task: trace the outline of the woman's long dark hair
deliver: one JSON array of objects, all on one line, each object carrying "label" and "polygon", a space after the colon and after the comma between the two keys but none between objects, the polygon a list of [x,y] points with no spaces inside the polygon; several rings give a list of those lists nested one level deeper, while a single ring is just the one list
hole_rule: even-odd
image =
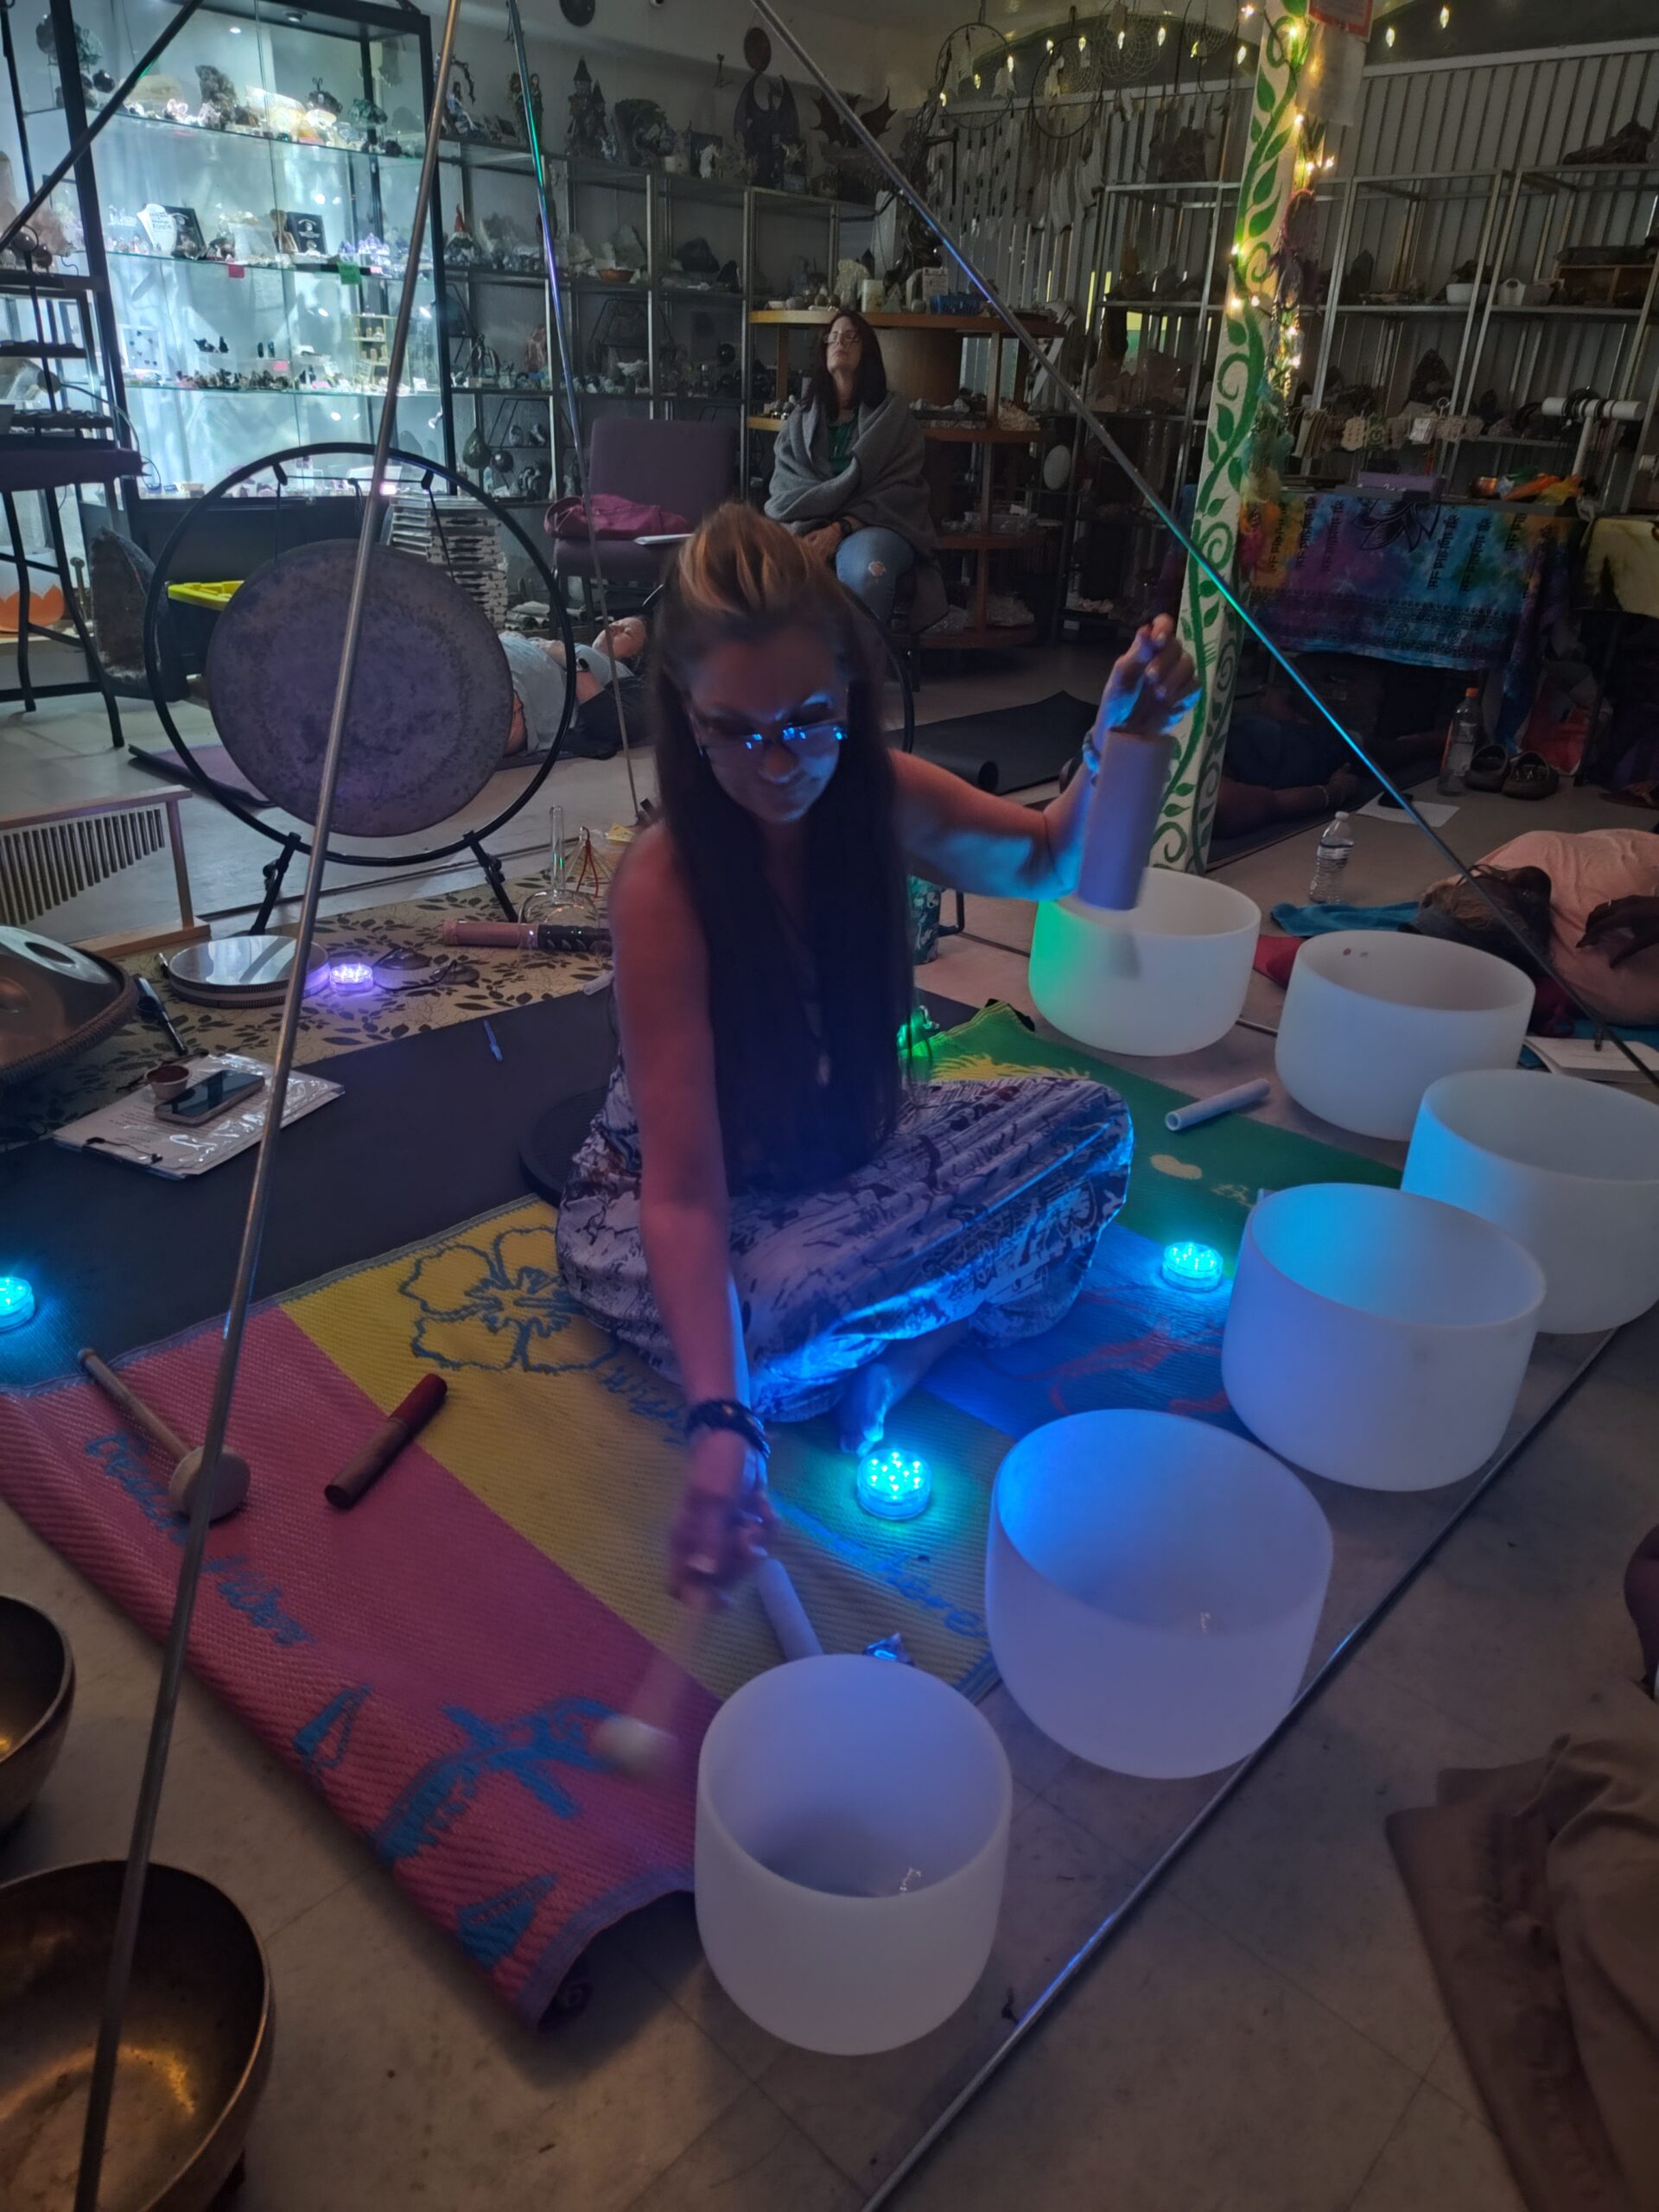
[{"label": "woman's long dark hair", "polygon": [[824,409],[827,421],[836,419],[840,404],[828,366],[828,339],[836,324],[844,320],[854,325],[861,339],[861,353],[855,385],[854,403],[855,410],[877,405],[886,397],[889,388],[878,337],[866,319],[854,309],[842,308],[833,315],[817,339],[808,382],[808,401]]},{"label": "woman's long dark hair", "polygon": [[[895,1128],[901,1086],[896,1034],[912,1008],[907,887],[896,832],[894,773],[880,718],[880,690],[869,625],[828,569],[779,525],[735,503],[719,509],[683,548],[656,617],[652,680],[658,781],[667,827],[687,878],[707,944],[719,1107],[728,1175],[734,1188],[789,1188],[834,1179],[868,1160]],[[719,643],[754,639],[793,626],[828,639],[848,683],[849,705],[835,774],[805,817],[805,938],[817,986],[816,1033],[785,924],[765,879],[760,825],[718,783],[689,721],[685,700],[700,658]]]}]

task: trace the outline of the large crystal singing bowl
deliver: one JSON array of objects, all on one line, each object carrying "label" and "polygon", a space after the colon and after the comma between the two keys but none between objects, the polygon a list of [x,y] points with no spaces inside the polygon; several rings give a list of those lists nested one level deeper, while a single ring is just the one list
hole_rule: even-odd
[{"label": "large crystal singing bowl", "polygon": [[1659,1106],[1651,1098],[1573,1077],[1493,1070],[1445,1077],[1428,1088],[1420,1108],[1404,1174],[1404,1188],[1465,1209],[1510,1232],[1543,1268],[1547,1289],[1537,1325],[1547,1332],[1586,1332],[1611,1328],[1636,1318],[1659,1300]]},{"label": "large crystal singing bowl", "polygon": [[1338,931],[1309,939],[1295,957],[1281,1020],[1275,1054],[1279,1078],[1300,1105],[1338,1127],[1382,1139],[1408,1140],[1423,1092],[1438,1077],[1468,1068],[1515,1066],[1534,1000],[1534,986],[1520,969],[1490,954],[1458,944],[1389,931]]},{"label": "large crystal singing bowl", "polygon": [[1470,1212],[1420,1196],[1376,1185],[1312,1184],[1275,1192],[1255,1206],[1245,1229],[1223,1339],[1222,1372],[1228,1399],[1254,1435],[1281,1457],[1324,1477],[1363,1488],[1403,1491],[1434,1488],[1469,1476],[1497,1450],[1514,1408],[1533,1344],[1546,1286],[1540,1265],[1512,1236]]},{"label": "large crystal singing bowl", "polygon": [[1237,890],[1211,879],[1163,868],[1147,868],[1135,907],[1125,912],[1092,907],[1074,898],[1038,906],[1029,964],[1030,989],[1036,1006],[1055,1027],[1096,1049],[1145,1056],[1174,1055],[1202,1049],[1227,1033],[1243,1009],[1262,918],[1257,906]]},{"label": "large crystal singing bowl", "polygon": [[791,2044],[848,2056],[892,2049],[931,2031],[965,2001],[986,1966],[998,1920],[1012,1806],[1012,1777],[999,1738],[969,1700],[933,1676],[887,1659],[844,1655],[795,1660],[750,1681],[718,1712],[703,1742],[698,1774],[695,1885],[698,1925],[709,1966],[728,1994],[758,2024]]},{"label": "large crystal singing bowl", "polygon": [[1302,1482],[1264,1450],[1216,1426],[1155,1411],[1109,1410],[1061,1418],[1020,1440],[1003,1461],[995,1484],[987,1564],[987,1614],[994,1656],[1009,1690],[1026,1713],[1055,1741],[1094,1764],[1137,1776],[1166,1778],[1209,1773],[1255,1750],[1288,1709],[1300,1683],[1325,1594],[1333,1548],[1325,1516]]}]

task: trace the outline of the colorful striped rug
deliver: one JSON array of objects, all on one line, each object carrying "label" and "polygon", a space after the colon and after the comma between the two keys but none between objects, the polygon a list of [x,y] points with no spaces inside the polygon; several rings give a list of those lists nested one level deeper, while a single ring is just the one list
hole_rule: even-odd
[{"label": "colorful striped rug", "polygon": [[[690,1649],[662,1584],[662,1536],[681,1478],[676,1394],[575,1310],[558,1282],[553,1210],[527,1200],[263,1305],[250,1325],[229,1440],[255,1472],[249,1504],[212,1531],[189,1656],[198,1675],[312,1784],[526,2018],[537,2018],[592,1935],[638,1906],[690,1882],[695,1749],[718,1701],[779,1655],[752,1590],[707,1625]],[[1128,1076],[1120,1080],[1145,1135],[1126,1217],[1109,1230],[1084,1295],[1064,1326],[1033,1343],[952,1360],[895,1416],[892,1439],[931,1463],[936,1503],[922,1521],[890,1526],[862,1516],[827,1422],[779,1433],[772,1467],[783,1557],[828,1649],[856,1650],[898,1629],[918,1662],[972,1695],[993,1681],[981,1606],[988,1490],[1009,1439],[1060,1413],[1100,1405],[1153,1405],[1226,1421],[1217,1357],[1224,1303],[1168,1290],[1156,1272],[1163,1234],[1201,1234],[1229,1249],[1259,1185],[1383,1171],[1251,1122],[1166,1140],[1160,1118],[1174,1094]],[[163,1632],[183,1526],[167,1503],[168,1465],[79,1374],[0,1399],[0,1495],[152,1636]],[[657,1789],[608,1771],[591,1750],[594,1726],[628,1701],[658,1649],[685,1669],[684,1766],[670,1787]],[[450,1387],[439,1415],[353,1512],[329,1508],[322,1486],[422,1373],[438,1370]],[[121,1363],[137,1394],[187,1437],[202,1431],[220,1337],[210,1323]],[[937,1075],[1099,1065],[1044,1045],[1000,1009],[932,1042]]]}]

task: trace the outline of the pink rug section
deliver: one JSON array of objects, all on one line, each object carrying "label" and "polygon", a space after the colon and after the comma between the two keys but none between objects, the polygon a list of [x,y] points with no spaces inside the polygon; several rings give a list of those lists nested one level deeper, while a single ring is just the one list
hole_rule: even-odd
[{"label": "pink rug section", "polygon": [[[324,1502],[323,1484],[380,1421],[380,1412],[277,1306],[252,1319],[229,1441],[257,1471],[249,1503],[211,1531],[188,1654],[194,1672],[371,1845],[429,1916],[459,1940],[515,2011],[535,2021],[590,1938],[629,1911],[690,1883],[695,1751],[716,1701],[693,1681],[684,1692],[685,1767],[672,1786],[652,1789],[608,1770],[590,1748],[593,1727],[632,1691],[655,1654],[647,1641],[494,1515],[416,1443],[355,1510],[342,1515]],[[40,1534],[154,1637],[166,1634],[184,1526],[168,1505],[162,1453],[130,1432],[92,1384],[78,1378],[0,1399],[0,1492]],[[133,1388],[185,1433],[201,1433],[220,1338],[213,1323],[122,1366]]]}]

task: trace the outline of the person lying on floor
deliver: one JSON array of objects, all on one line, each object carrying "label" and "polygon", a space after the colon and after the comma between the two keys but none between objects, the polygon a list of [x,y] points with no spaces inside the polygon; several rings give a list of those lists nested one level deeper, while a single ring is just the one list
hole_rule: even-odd
[{"label": "person lying on floor", "polygon": [[[1564,982],[1592,1014],[1615,1023],[1643,1027],[1659,1024],[1659,835],[1649,829],[1617,827],[1578,832],[1533,830],[1508,841],[1475,865],[1485,888],[1520,927],[1531,948],[1547,957]],[[1461,878],[1452,877],[1435,883],[1424,893],[1413,927],[1420,933],[1446,937],[1495,953],[1538,976],[1541,971]]]},{"label": "person lying on floor", "polygon": [[[1046,1076],[910,1085],[902,1076],[896,1040],[913,1007],[906,873],[991,895],[1054,899],[1076,887],[1094,763],[1041,812],[995,798],[923,760],[890,752],[880,723],[879,644],[828,568],[779,524],[729,505],[683,547],[658,613],[652,692],[663,820],[635,839],[614,882],[610,909],[621,1052],[604,1107],[575,1158],[559,1212],[561,1274],[581,1308],[679,1382],[687,1401],[688,1470],[671,1538],[671,1586],[728,1583],[744,1572],[766,1527],[766,1425],[837,1408],[842,1445],[855,1453],[880,1440],[892,1408],[963,1337],[1006,1342],[1052,1327],[1076,1300],[1099,1236],[1124,1199],[1133,1135],[1122,1099],[1093,1081]],[[1165,622],[1141,631],[1105,686],[1099,726],[1161,734],[1191,703],[1194,671]]]},{"label": "person lying on floor", "polygon": [[[564,709],[568,677],[563,641],[507,632],[498,633],[512,680],[513,709],[505,752],[512,754],[551,743]],[[646,624],[637,615],[615,621],[597,633],[592,645],[575,646],[577,706],[567,750],[582,757],[608,757],[617,750],[613,702],[608,713],[585,719],[601,725],[589,733],[592,741],[603,742],[602,751],[582,741],[582,709],[611,696],[612,671],[626,684],[638,680],[634,663],[643,655],[647,641]]]},{"label": "person lying on floor", "polygon": [[[1243,836],[1276,823],[1314,818],[1352,807],[1376,786],[1330,725],[1313,719],[1306,702],[1289,684],[1274,678],[1263,696],[1262,711],[1234,714],[1228,726],[1214,828],[1217,836]],[[1432,732],[1367,741],[1367,751],[1377,766],[1397,782],[1410,783],[1435,766],[1441,742]]]},{"label": "person lying on floor", "polygon": [[836,315],[817,344],[806,404],[786,417],[779,435],[766,512],[788,528],[864,602],[884,630],[892,620],[899,581],[921,561],[931,561],[937,544],[924,473],[925,440],[903,397],[888,388],[878,338],[862,315],[846,309]]}]

